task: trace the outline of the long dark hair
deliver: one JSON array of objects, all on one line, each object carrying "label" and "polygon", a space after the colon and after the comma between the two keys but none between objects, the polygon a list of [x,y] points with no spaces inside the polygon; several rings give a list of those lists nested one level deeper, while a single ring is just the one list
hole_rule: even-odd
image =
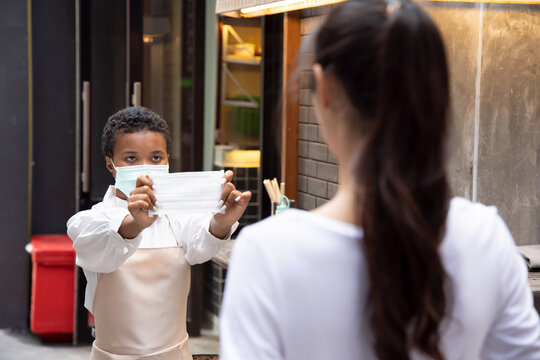
[{"label": "long dark hair", "polygon": [[449,191],[445,169],[445,141],[447,130],[449,99],[447,66],[443,42],[435,24],[421,8],[409,0],[397,1],[388,5],[380,0],[355,1],[351,0],[333,9],[321,26],[316,37],[315,58],[325,72],[331,72],[339,79],[358,114],[350,120],[352,129],[357,128],[358,122],[364,123],[361,145],[354,166],[357,188],[357,221],[365,233],[362,241],[366,257],[369,280],[368,305],[375,352],[379,359],[409,359],[410,350],[415,349],[435,359],[442,359],[439,330],[448,304],[445,296],[446,276],[438,250],[444,234],[449,200]]}]

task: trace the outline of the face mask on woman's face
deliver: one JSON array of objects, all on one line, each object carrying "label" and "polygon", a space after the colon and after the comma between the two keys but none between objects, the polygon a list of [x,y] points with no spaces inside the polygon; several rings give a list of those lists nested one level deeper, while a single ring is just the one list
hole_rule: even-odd
[{"label": "face mask on woman's face", "polygon": [[130,193],[135,189],[136,185],[136,181],[139,176],[152,174],[156,175],[167,174],[169,171],[169,165],[139,165],[116,167],[111,159],[111,163],[116,172],[115,183],[115,187],[129,197]]}]

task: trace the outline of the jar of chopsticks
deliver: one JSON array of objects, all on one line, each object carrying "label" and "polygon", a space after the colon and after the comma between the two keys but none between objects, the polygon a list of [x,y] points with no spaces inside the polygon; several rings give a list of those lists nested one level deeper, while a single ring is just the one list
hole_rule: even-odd
[{"label": "jar of chopsticks", "polygon": [[265,179],[263,182],[264,186],[271,201],[271,215],[274,215],[288,208],[295,208],[295,200],[288,199],[285,195],[285,183],[282,182],[279,187],[276,177],[273,180]]}]

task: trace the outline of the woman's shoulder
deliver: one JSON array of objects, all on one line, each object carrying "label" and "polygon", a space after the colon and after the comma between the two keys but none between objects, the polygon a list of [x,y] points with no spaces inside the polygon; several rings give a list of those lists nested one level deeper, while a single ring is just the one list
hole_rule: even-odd
[{"label": "woman's shoulder", "polygon": [[489,206],[462,198],[457,197],[451,200],[446,225],[446,234],[442,246],[443,252],[451,253],[457,250],[462,253],[466,253],[470,255],[478,256],[485,259],[489,258],[491,253],[494,257],[500,256],[501,251],[506,251],[515,246],[513,238],[504,221],[499,214],[496,206]]},{"label": "woman's shoulder", "polygon": [[362,236],[362,232],[358,227],[331,219],[311,212],[297,209],[290,209],[286,211],[258,222],[258,223],[245,227],[238,236],[238,240],[246,239],[254,246],[270,249],[277,248],[297,248],[306,249],[305,245],[311,248],[315,247],[320,249],[330,247],[340,246],[349,242],[356,240]]},{"label": "woman's shoulder", "polygon": [[494,206],[489,206],[460,197],[455,197],[450,202],[447,220],[447,230],[458,230],[464,232],[475,232],[489,230],[490,226],[499,221],[501,221],[497,208]]},{"label": "woman's shoulder", "polygon": [[450,200],[450,210],[472,211],[477,212],[491,212],[496,211],[496,207],[483,204],[479,202],[474,202],[470,200],[463,197],[456,196]]},{"label": "woman's shoulder", "polygon": [[293,237],[297,238],[303,235],[307,235],[311,236],[315,233],[324,233],[327,235],[340,235],[346,237],[350,236],[357,237],[362,235],[361,231],[357,226],[328,218],[319,214],[303,210],[295,209],[290,209],[281,213],[258,222],[245,228],[243,231],[247,233],[267,234],[271,236],[276,235],[288,237]]},{"label": "woman's shoulder", "polygon": [[275,216],[271,216],[254,224],[244,227],[238,237],[247,237],[264,238],[264,240],[281,238],[285,236],[288,237],[297,237],[297,235],[302,233],[302,229],[305,229],[306,213],[308,212],[295,209],[290,209]]}]

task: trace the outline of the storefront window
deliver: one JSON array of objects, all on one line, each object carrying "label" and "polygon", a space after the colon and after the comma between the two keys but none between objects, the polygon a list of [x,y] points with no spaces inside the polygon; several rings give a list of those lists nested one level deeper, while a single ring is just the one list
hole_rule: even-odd
[{"label": "storefront window", "polygon": [[240,221],[240,227],[260,220],[260,185],[261,181],[260,162],[261,57],[261,28],[259,19],[252,20],[235,19],[231,21],[224,20],[221,26],[220,81],[218,101],[219,105],[216,126],[216,142],[214,150],[214,169],[232,169],[235,173],[235,185],[241,191],[250,190],[253,196],[246,212]]}]

